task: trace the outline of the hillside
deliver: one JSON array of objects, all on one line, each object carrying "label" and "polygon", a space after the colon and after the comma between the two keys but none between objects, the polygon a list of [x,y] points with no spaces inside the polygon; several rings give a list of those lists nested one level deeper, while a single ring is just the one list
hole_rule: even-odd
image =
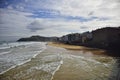
[{"label": "hillside", "polygon": [[25,38],[21,38],[18,40],[16,41],[57,41],[58,37],[49,37],[37,36],[30,36],[32,37]]}]

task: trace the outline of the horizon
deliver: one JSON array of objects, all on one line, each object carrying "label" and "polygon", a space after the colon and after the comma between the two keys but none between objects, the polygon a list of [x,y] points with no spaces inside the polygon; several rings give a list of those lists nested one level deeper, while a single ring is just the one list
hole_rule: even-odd
[{"label": "horizon", "polygon": [[120,1],[118,0],[105,0],[107,1],[101,0],[83,0],[85,1],[79,0],[35,0],[36,1],[30,0],[11,0],[13,1],[7,0],[1,0],[0,3],[0,41],[10,41],[18,39],[22,37],[26,37],[36,35],[44,36],[49,37],[55,36],[60,37],[60,36],[72,33],[83,33],[83,32],[95,30],[99,28],[108,27],[119,27],[120,25],[120,14],[119,16],[120,11],[119,6],[120,8]]}]

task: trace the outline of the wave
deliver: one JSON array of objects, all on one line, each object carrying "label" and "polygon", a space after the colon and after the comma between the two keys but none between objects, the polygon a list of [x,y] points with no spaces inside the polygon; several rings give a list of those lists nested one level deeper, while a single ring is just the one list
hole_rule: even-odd
[{"label": "wave", "polygon": [[[20,51],[18,47],[18,49],[13,49],[7,52],[4,52],[0,54],[0,55],[4,55],[3,56],[4,57],[1,56],[0,59],[0,60],[4,62],[4,61],[8,61],[7,62],[6,64],[12,61],[12,63],[15,63],[13,64],[9,64],[12,66],[6,69],[1,72],[0,73],[1,74],[3,74],[11,69],[16,67],[17,66],[23,65],[24,64],[30,61],[31,61],[32,58],[34,58],[39,54],[46,49],[46,47],[45,43],[40,43],[40,41],[38,46],[38,43],[35,44],[32,43],[32,44],[33,45],[29,44],[29,48],[28,46],[25,50],[27,50],[27,48],[29,52],[19,52],[14,54],[14,50],[17,51],[17,50]],[[3,67],[6,66],[7,68],[7,66],[3,64],[0,64],[1,65],[3,65]],[[30,51],[29,50],[31,48],[32,48],[32,52]],[[38,48],[39,47],[41,46],[41,49]],[[7,55],[5,56],[4,56],[5,53]],[[37,44],[37,46],[35,45]],[[37,49],[35,48],[37,47]],[[22,53],[24,54],[21,54]],[[11,58],[8,58],[9,57]]]},{"label": "wave", "polygon": [[24,46],[36,43],[38,42],[12,42],[10,43],[6,43],[0,44],[0,49],[3,49],[14,48],[22,46]]},{"label": "wave", "polygon": [[13,51],[11,49],[10,51],[2,52],[1,51],[0,55],[4,55],[9,53]]},{"label": "wave", "polygon": [[[3,74],[8,71],[16,67],[17,66],[19,66],[31,61],[33,57],[34,58],[39,54],[35,54],[32,58],[25,61],[16,65],[12,66],[4,71],[0,72],[0,75]],[[43,52],[41,51],[37,53]]]},{"label": "wave", "polygon": [[54,76],[54,75],[60,68],[63,63],[63,59],[62,61],[61,59],[60,64],[55,70],[52,74],[52,76],[50,80],[52,80]]}]

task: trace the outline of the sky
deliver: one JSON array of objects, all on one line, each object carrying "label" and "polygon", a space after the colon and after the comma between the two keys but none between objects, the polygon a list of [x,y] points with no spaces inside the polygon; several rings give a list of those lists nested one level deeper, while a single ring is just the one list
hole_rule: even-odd
[{"label": "sky", "polygon": [[66,34],[73,33],[81,33],[87,31],[91,31],[99,28],[106,27],[116,27],[120,26],[120,0],[0,0],[0,41],[5,41],[16,40],[19,38],[24,37],[28,37],[34,35],[49,36],[47,37],[53,36],[57,36],[59,37]]}]

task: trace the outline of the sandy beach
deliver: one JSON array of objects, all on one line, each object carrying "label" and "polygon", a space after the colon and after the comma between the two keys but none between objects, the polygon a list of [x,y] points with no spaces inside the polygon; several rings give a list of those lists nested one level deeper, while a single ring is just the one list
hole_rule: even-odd
[{"label": "sandy beach", "polygon": [[[39,54],[34,58],[30,59],[32,60],[22,65],[16,67],[8,71],[3,74],[0,75],[0,80],[107,80],[111,74],[111,72],[114,66],[115,60],[111,57],[102,54],[105,52],[100,50],[94,49],[90,49],[85,47],[68,45],[56,43],[48,43],[47,47],[44,51]],[[99,55],[97,55],[97,52],[99,52]]]},{"label": "sandy beach", "polygon": [[51,79],[55,72],[57,68],[60,68],[58,67],[62,64],[62,60],[60,56],[59,56],[60,54],[58,52],[64,49],[60,49],[55,47],[47,46],[47,49],[46,49],[35,57],[36,58],[32,58],[31,61],[28,62],[22,65],[19,65],[14,68],[11,69],[3,74],[0,75],[0,80],[51,80]]},{"label": "sandy beach", "polygon": [[[105,51],[97,49],[94,49],[86,47],[79,46],[69,45],[58,43],[47,43],[52,46],[61,47],[67,49],[68,51],[66,55],[68,56],[64,57],[63,58],[63,63],[59,70],[56,73],[53,78],[53,80],[107,80],[109,77],[111,73],[114,62],[113,58],[111,57],[105,56]],[[81,50],[83,51],[81,55]]]},{"label": "sandy beach", "polygon": [[74,51],[78,51],[82,50],[84,53],[91,52],[92,54],[99,55],[107,55],[105,50],[94,48],[87,47],[74,45],[65,44],[56,42],[49,42],[48,45],[58,47],[64,48],[68,50]]}]

